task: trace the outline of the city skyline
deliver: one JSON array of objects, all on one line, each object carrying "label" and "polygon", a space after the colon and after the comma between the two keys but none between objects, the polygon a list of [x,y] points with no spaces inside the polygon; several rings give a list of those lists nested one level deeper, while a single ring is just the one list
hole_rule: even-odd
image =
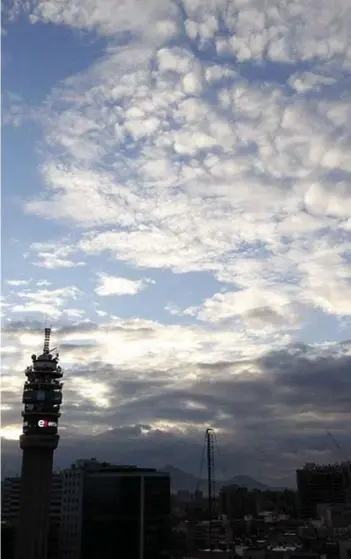
[{"label": "city skyline", "polygon": [[[351,16],[343,1],[314,3],[242,0],[188,1],[77,0],[21,2],[6,0],[2,25],[3,82],[3,260],[2,435],[5,467],[15,464],[21,421],[19,400],[29,355],[39,351],[43,326],[51,323],[65,371],[65,391],[58,460],[66,464],[74,460],[78,442],[86,450],[82,453],[115,462],[149,463],[156,468],[168,463],[193,473],[200,461],[204,429],[211,426],[217,432],[225,469],[233,474],[246,474],[272,485],[281,485],[305,462],[335,462],[351,456],[347,426],[350,421],[351,311],[351,170],[349,161],[351,102]],[[326,433],[331,432],[342,449],[340,454]]]}]

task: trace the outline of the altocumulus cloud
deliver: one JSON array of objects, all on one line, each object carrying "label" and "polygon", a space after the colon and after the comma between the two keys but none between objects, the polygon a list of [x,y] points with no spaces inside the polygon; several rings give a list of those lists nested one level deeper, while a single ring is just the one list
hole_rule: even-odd
[{"label": "altocumulus cloud", "polygon": [[[28,215],[50,220],[74,230],[74,235],[29,244],[27,258],[44,272],[54,269],[83,270],[93,284],[80,289],[69,280],[49,285],[23,284],[11,276],[6,300],[4,332],[3,435],[11,438],[18,432],[21,373],[31,348],[40,345],[40,323],[23,320],[23,313],[45,313],[60,321],[56,334],[67,369],[61,460],[70,459],[77,439],[103,457],[139,461],[170,462],[190,468],[206,425],[217,428],[228,469],[244,471],[270,481],[291,479],[292,470],[306,460],[331,460],[334,455],[324,430],[332,430],[342,446],[351,451],[346,435],[351,397],[349,376],[351,344],[340,340],[349,338],[351,307],[351,171],[350,160],[351,83],[350,2],[231,0],[167,2],[39,0],[10,7],[12,21],[25,6],[29,21],[54,24],[98,34],[108,44],[102,57],[86,70],[56,85],[32,117],[43,126],[40,173],[47,187],[26,201],[23,208]],[[101,307],[101,300],[116,295],[136,300],[163,285],[145,278],[162,271],[181,278],[196,273],[199,285],[211,276],[217,287],[211,293],[189,301],[179,292],[147,318],[136,303],[129,317]],[[99,258],[98,270],[88,265]]]}]

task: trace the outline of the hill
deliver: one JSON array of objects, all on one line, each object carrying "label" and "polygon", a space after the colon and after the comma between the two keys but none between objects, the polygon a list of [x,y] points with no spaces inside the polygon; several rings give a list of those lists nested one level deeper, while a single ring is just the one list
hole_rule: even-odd
[{"label": "hill", "polygon": [[[171,476],[171,486],[173,493],[182,490],[193,492],[198,489],[207,494],[207,479],[202,479],[198,480],[198,478],[192,474],[187,473],[169,464],[160,469],[163,471],[169,472]],[[218,491],[222,486],[235,484],[241,487],[245,487],[252,490],[254,489],[258,489],[262,490],[267,489],[267,486],[248,476],[242,475],[238,475],[226,480],[216,480],[216,490]]]}]

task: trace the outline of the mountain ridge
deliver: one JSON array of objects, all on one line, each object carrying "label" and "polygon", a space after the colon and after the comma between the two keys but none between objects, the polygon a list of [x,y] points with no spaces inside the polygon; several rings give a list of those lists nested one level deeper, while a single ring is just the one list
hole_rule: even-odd
[{"label": "mountain ridge", "polygon": [[[202,478],[198,479],[195,475],[186,472],[169,464],[159,469],[159,470],[170,473],[171,477],[171,487],[172,491],[188,491],[193,492],[198,489],[207,494],[207,480]],[[237,475],[225,480],[220,479],[216,480],[216,488],[217,492],[221,487],[228,485],[237,485],[251,490],[256,489],[263,490],[268,489],[268,486],[260,482],[249,476],[243,475]]]}]

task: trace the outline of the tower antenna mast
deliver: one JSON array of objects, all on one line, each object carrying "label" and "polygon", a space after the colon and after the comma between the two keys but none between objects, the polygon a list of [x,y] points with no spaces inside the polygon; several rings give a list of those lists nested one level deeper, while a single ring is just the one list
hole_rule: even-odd
[{"label": "tower antenna mast", "polygon": [[50,345],[50,341],[51,329],[50,327],[46,327],[44,330],[44,343],[43,352],[44,354],[48,354],[50,351],[49,347]]},{"label": "tower antenna mast", "polygon": [[214,451],[215,433],[213,429],[207,427],[206,432],[207,460],[208,493],[208,504],[209,526],[209,545],[211,554],[213,550],[213,518],[215,495],[215,479],[214,456]]}]

